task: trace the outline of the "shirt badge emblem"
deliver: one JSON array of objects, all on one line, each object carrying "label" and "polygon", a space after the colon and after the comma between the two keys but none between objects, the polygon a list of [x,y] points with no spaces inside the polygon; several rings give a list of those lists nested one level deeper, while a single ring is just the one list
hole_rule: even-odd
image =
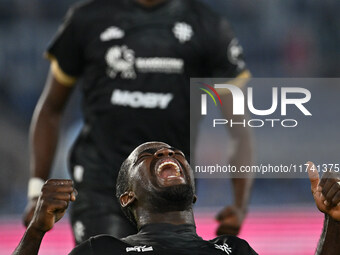
[{"label": "shirt badge emblem", "polygon": [[183,44],[191,39],[194,33],[192,27],[188,24],[184,22],[176,22],[172,30],[174,34],[174,35],[179,41],[179,42]]}]

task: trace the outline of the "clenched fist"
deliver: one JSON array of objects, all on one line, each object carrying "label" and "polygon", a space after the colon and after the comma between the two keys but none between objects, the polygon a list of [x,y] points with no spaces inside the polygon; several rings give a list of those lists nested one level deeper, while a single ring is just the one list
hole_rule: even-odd
[{"label": "clenched fist", "polygon": [[239,233],[243,222],[246,215],[245,211],[235,206],[227,206],[221,211],[220,211],[216,217],[219,223],[219,225],[216,231],[217,236],[218,235],[230,235],[237,236]]},{"label": "clenched fist", "polygon": [[73,187],[73,180],[67,180],[49,179],[43,186],[41,194],[38,199],[37,202],[32,220],[29,225],[29,227],[34,228],[40,231],[45,232],[49,231],[54,225],[58,221],[62,218],[65,213],[70,201],[75,201],[76,199],[77,191]]},{"label": "clenched fist", "polygon": [[312,162],[308,162],[308,171],[309,177],[311,184],[311,189],[317,208],[323,213],[327,214],[335,220],[340,222],[340,179],[337,173],[328,171],[322,175],[321,181],[319,178],[319,174],[316,167]]}]

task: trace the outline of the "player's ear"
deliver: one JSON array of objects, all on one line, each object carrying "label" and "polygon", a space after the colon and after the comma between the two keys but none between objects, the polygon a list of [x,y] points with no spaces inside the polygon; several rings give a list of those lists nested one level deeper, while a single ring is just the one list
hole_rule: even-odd
[{"label": "player's ear", "polygon": [[126,192],[121,195],[119,200],[122,207],[126,207],[133,203],[134,202],[136,198],[134,192],[132,191],[128,191]]},{"label": "player's ear", "polygon": [[193,197],[193,204],[195,204],[197,200],[197,196],[195,194]]}]

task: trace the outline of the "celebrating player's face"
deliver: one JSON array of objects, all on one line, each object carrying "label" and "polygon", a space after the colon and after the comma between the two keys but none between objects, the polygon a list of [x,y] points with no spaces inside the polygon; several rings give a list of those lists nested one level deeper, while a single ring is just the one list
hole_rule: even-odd
[{"label": "celebrating player's face", "polygon": [[166,144],[157,142],[153,142],[144,144],[138,147],[130,156],[131,162],[130,174],[129,175],[133,190],[137,198],[140,202],[144,201],[158,206],[171,203],[171,201],[182,207],[191,205],[194,196],[193,185],[193,176],[192,171],[184,155],[180,150],[173,148]]},{"label": "celebrating player's face", "polygon": [[157,142],[153,142],[151,143],[147,143],[140,146],[133,152],[133,160],[130,172],[130,177],[133,179],[137,179],[143,183],[150,182],[155,189],[171,186],[190,183],[191,171],[190,167],[183,154],[180,150],[173,148],[166,144]]}]

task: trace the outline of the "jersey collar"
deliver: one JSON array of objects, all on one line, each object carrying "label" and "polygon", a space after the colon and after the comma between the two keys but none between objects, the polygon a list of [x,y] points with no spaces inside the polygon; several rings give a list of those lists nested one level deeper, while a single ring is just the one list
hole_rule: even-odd
[{"label": "jersey collar", "polygon": [[196,234],[196,226],[191,224],[185,224],[177,225],[166,223],[153,223],[151,224],[147,224],[142,226],[140,229],[139,233],[151,233],[160,232],[164,233],[165,232],[182,233],[192,233]]}]

